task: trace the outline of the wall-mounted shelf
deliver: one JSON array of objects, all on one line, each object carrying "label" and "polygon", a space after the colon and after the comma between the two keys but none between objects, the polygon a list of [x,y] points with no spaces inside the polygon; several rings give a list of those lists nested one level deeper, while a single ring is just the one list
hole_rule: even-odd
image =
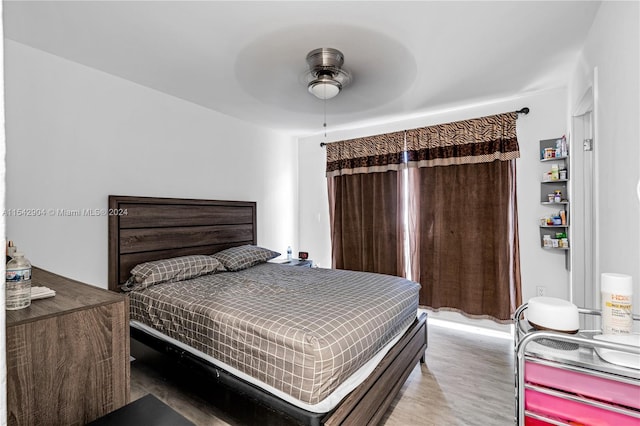
[{"label": "wall-mounted shelf", "polygon": [[[540,151],[540,162],[548,164],[543,172],[540,183],[540,204],[550,209],[546,216],[541,218],[541,222],[547,224],[540,224],[540,238],[541,248],[548,250],[559,250],[567,253],[569,249],[569,200],[568,187],[570,178],[569,171],[569,161],[568,144],[564,137],[539,141]],[[551,224],[559,220],[563,220],[561,224]],[[545,245],[545,237],[548,243],[552,245]]]},{"label": "wall-mounted shelf", "polygon": [[[567,156],[563,156],[548,158],[541,158],[540,162],[544,162],[559,161],[564,160],[568,158],[568,154]],[[554,145],[557,140],[558,139],[552,139],[547,141],[553,141]],[[547,142],[545,141],[540,141],[542,145],[542,142]]]}]

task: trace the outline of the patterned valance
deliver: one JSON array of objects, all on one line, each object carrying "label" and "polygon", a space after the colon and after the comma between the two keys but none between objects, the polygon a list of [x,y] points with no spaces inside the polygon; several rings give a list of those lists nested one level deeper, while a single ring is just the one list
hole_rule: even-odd
[{"label": "patterned valance", "polygon": [[508,113],[408,130],[406,140],[407,162],[409,167],[423,167],[490,162],[497,160],[504,161],[520,158],[519,149],[516,134],[516,126],[517,112]]},{"label": "patterned valance", "polygon": [[327,144],[327,176],[346,175],[352,174],[382,172],[390,170],[398,170],[404,164],[405,131],[398,132],[342,141]]},{"label": "patterned valance", "polygon": [[381,172],[400,169],[404,167],[427,167],[512,160],[520,156],[516,133],[517,112],[502,114],[385,134],[336,142],[327,144],[327,177],[348,174]]}]

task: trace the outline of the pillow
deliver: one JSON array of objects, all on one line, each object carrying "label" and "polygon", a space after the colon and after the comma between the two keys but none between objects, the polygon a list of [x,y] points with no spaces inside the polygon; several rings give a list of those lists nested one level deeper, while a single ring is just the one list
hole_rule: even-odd
[{"label": "pillow", "polygon": [[258,264],[267,262],[269,260],[279,256],[280,253],[264,248],[252,245],[244,245],[223,250],[212,255],[212,257],[218,259],[228,271],[237,271],[245,269]]},{"label": "pillow", "polygon": [[131,277],[123,287],[124,290],[140,290],[162,282],[175,282],[197,277],[202,275],[224,270],[223,265],[216,259],[206,255],[191,255],[148,262],[136,265],[131,271]]}]

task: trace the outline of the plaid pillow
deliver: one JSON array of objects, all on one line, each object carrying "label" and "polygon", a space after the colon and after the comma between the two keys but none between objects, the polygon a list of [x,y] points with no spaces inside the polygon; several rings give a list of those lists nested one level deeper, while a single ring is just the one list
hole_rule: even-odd
[{"label": "plaid pillow", "polygon": [[258,264],[263,263],[280,255],[280,253],[264,248],[252,245],[244,245],[223,250],[212,255],[212,257],[218,259],[228,271],[237,271],[245,269]]},{"label": "plaid pillow", "polygon": [[126,290],[140,290],[148,287],[152,285],[164,282],[175,282],[197,277],[202,275],[224,270],[222,264],[216,259],[206,255],[191,255],[148,262],[135,266],[131,272],[131,277],[124,286]]}]

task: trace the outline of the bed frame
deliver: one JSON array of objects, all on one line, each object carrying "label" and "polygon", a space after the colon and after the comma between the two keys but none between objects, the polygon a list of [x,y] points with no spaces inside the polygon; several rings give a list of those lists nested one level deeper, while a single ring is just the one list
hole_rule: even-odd
[{"label": "bed frame", "polygon": [[[199,254],[211,254],[230,247],[246,244],[257,244],[256,221],[256,202],[121,196],[113,196],[109,197],[109,268],[109,290],[120,291],[120,285],[126,281],[132,268],[139,263],[177,256]],[[308,425],[357,425],[378,424],[418,361],[424,362],[427,345],[427,331],[426,314],[422,314],[364,382],[342,400],[331,412],[321,414],[308,412],[292,405],[172,345],[154,338],[134,328],[131,329],[131,336],[137,340],[191,365],[207,370],[216,380],[254,399],[298,423]]]}]

